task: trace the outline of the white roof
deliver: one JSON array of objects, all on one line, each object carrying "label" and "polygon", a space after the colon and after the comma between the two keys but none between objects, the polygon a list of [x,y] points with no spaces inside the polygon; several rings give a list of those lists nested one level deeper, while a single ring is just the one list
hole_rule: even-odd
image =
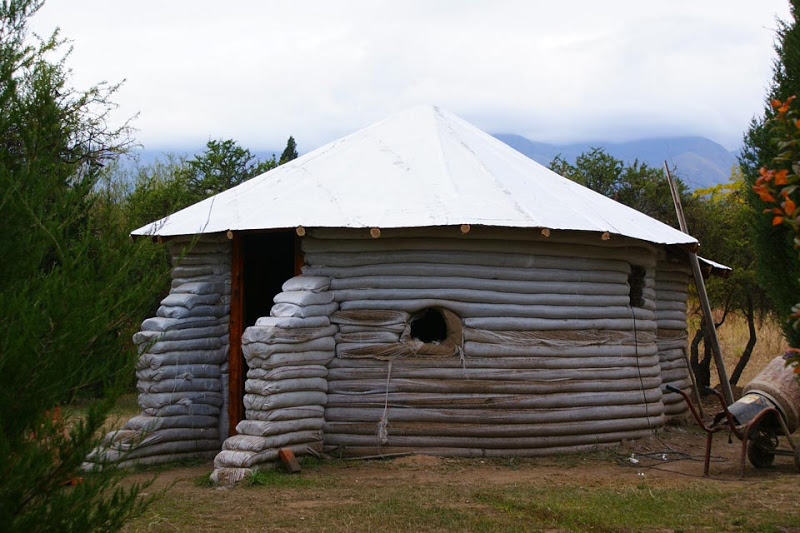
[{"label": "white roof", "polygon": [[134,235],[174,236],[241,230],[306,227],[381,228],[445,226],[462,224],[607,232],[663,244],[696,243],[695,238],[560,176],[447,111],[433,106],[418,106],[399,113],[313,151],[246,182],[134,231]]},{"label": "white roof", "polygon": [[709,259],[699,256],[697,257],[704,273],[704,277],[710,275],[714,275],[725,278],[729,277],[733,271],[731,267],[721,264]]}]

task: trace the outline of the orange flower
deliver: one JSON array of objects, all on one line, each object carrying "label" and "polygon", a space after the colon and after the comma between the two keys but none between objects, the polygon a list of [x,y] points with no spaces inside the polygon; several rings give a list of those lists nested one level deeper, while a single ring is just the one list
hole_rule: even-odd
[{"label": "orange flower", "polygon": [[786,195],[786,199],[784,203],[783,201],[784,212],[785,211],[787,215],[791,215],[796,209],[796,205],[794,201]]},{"label": "orange flower", "polygon": [[775,174],[775,170],[769,169],[769,170],[763,167],[759,170],[760,176],[756,179],[756,184],[759,185],[763,184],[765,181],[768,182],[773,180]]},{"label": "orange flower", "polygon": [[783,169],[778,171],[774,175],[774,181],[775,185],[784,185],[788,184],[787,175],[788,177],[788,170]]},{"label": "orange flower", "polygon": [[[778,103],[778,111],[780,114],[784,114],[788,111],[790,103],[797,97],[793,95],[793,96],[788,97],[786,101],[781,104],[779,100]],[[776,100],[772,102],[774,108]]]},{"label": "orange flower", "polygon": [[772,225],[775,226],[782,224],[783,220],[783,217],[779,216],[776,216],[773,218]]},{"label": "orange flower", "polygon": [[780,100],[776,99],[772,99],[770,103],[773,108],[777,108],[781,106],[782,104],[782,102]]},{"label": "orange flower", "polygon": [[763,202],[767,202],[776,203],[777,201],[772,194],[771,194],[767,191],[757,191],[757,193],[760,198]]},{"label": "orange flower", "polygon": [[753,189],[759,197],[763,202],[777,203],[777,201],[774,197],[765,187],[761,186],[753,186]]}]

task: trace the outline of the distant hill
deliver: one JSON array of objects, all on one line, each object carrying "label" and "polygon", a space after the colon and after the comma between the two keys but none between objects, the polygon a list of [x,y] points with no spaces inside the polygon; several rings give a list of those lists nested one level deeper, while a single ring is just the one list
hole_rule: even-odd
[{"label": "distant hill", "polygon": [[508,145],[534,160],[546,166],[558,155],[573,164],[577,156],[595,147],[604,148],[606,152],[615,157],[629,163],[636,159],[653,167],[662,168],[664,160],[676,168],[676,173],[690,189],[702,188],[728,181],[732,168],[737,162],[735,153],[706,138],[698,137],[656,138],[621,143],[595,142],[557,145],[532,141],[519,135],[502,133],[493,135]]},{"label": "distant hill", "polygon": [[[677,175],[692,189],[728,182],[732,166],[736,163],[736,155],[718,144],[706,138],[697,137],[656,138],[620,143],[599,142],[566,144],[550,144],[533,141],[519,135],[499,133],[493,136],[532,159],[546,166],[559,154],[571,163],[575,161],[576,157],[594,147],[602,147],[611,155],[626,162],[631,162],[635,159],[661,169],[664,159],[677,168]],[[134,151],[141,164],[149,164],[158,159],[166,160],[166,154],[190,157],[203,151],[203,147],[194,150],[188,149],[139,149]],[[253,154],[262,160],[280,156],[283,148],[274,150],[253,150]]]},{"label": "distant hill", "polygon": [[[202,153],[205,147],[201,147],[196,149],[177,148],[171,149],[144,149],[140,148],[132,150],[130,156],[136,158],[141,165],[148,165],[153,163],[157,160],[165,161],[169,155],[176,157],[185,157],[190,158],[195,155]],[[281,155],[283,148],[276,150],[251,150],[251,153],[261,160],[271,159],[273,155],[277,158]]]}]

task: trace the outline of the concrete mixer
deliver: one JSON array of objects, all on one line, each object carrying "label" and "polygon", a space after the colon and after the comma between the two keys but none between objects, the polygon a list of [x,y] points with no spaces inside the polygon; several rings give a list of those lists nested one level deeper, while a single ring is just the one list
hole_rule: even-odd
[{"label": "concrete mixer", "polygon": [[[707,433],[704,473],[708,477],[713,433],[728,429],[742,441],[742,449],[740,460],[740,477],[744,476],[745,456],[755,468],[764,468],[773,464],[776,455],[792,456],[796,467],[800,470],[800,450],[791,435],[800,425],[800,388],[795,378],[794,369],[786,366],[786,355],[775,358],[751,381],[744,387],[742,398],[727,407],[720,392],[707,387],[706,391],[714,395],[719,399],[722,410],[715,416],[711,425],[706,425],[698,413],[687,394],[671,386],[667,386],[668,390],[681,394],[701,428]],[[781,447],[781,436],[787,441],[788,447]]]}]

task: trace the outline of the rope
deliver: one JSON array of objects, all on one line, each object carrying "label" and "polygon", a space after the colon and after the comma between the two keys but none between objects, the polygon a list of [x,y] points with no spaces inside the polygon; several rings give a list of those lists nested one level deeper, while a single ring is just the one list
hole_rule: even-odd
[{"label": "rope", "polygon": [[638,332],[634,309],[630,304],[628,307],[631,313],[633,323],[634,335],[634,343],[636,367],[640,383],[640,389],[642,393],[648,427],[653,433],[655,436],[655,431],[651,424],[648,403],[642,377],[641,372],[638,348]]},{"label": "rope", "polygon": [[388,408],[389,390],[392,367],[392,362],[389,360],[387,374],[384,410],[378,424],[377,433],[378,438],[381,444],[384,445],[388,443],[388,427],[389,423],[388,416]]},{"label": "rope", "polygon": [[640,389],[642,393],[648,427],[654,437],[672,453],[680,453],[682,452],[677,452],[662,439],[658,434],[655,427],[652,426],[646,393],[642,377],[638,349],[638,333],[637,324],[633,307],[629,305],[633,322],[634,334],[634,343],[636,363],[636,367],[640,383]]},{"label": "rope", "polygon": [[456,352],[458,356],[463,370],[466,370],[466,361],[465,357],[464,346],[466,341],[464,332],[463,323],[462,323],[460,344],[456,346]]}]

